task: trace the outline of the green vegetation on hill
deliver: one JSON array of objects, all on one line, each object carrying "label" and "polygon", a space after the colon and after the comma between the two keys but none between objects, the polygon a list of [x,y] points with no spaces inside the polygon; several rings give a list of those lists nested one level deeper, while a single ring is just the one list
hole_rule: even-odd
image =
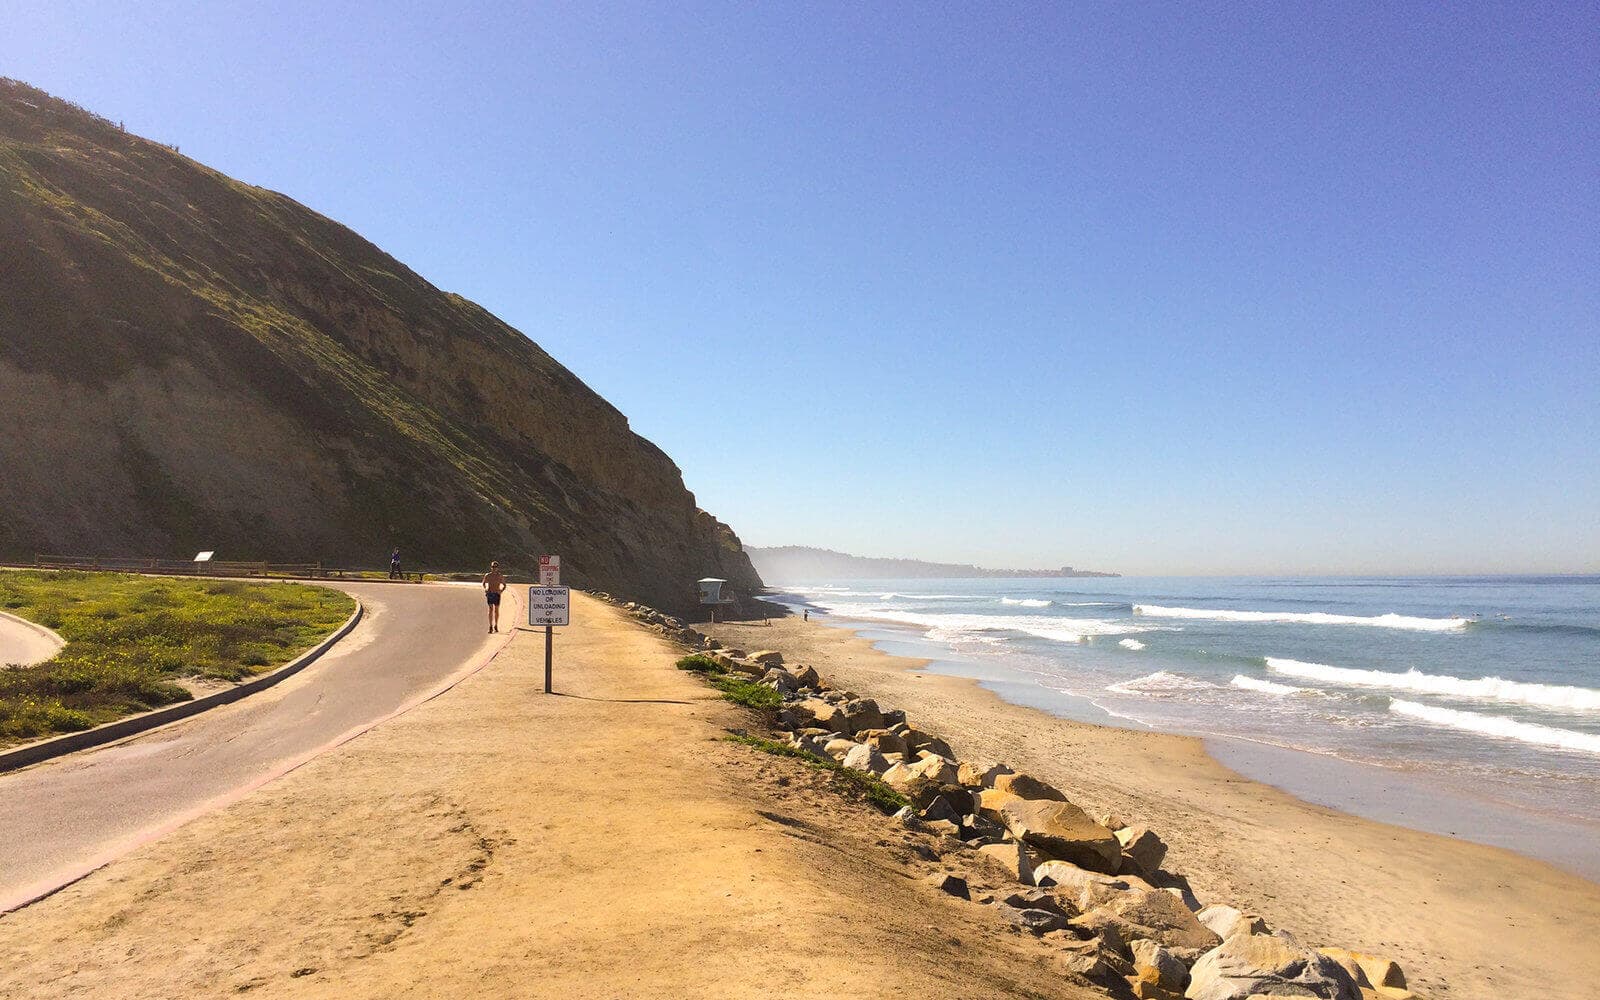
[{"label": "green vegetation on hill", "polygon": [[192,697],[176,678],[236,681],[285,663],[317,643],[344,622],[355,608],[347,594],[315,586],[176,579],[104,573],[0,572],[0,609],[55,630],[67,643],[53,659],[31,667],[0,670],[0,744],[30,740],[60,732],[79,730]]}]

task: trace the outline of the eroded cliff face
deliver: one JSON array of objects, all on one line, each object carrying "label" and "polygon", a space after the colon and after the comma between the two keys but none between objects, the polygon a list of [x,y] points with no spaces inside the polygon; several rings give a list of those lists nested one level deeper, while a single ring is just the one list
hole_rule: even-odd
[{"label": "eroded cliff face", "polygon": [[760,583],[731,530],[697,507],[670,458],[629,429],[626,418],[531,341],[471,302],[440,291],[353,232],[281,195],[241,184],[26,85],[0,80],[0,492],[0,557],[30,558],[37,552],[172,556],[212,547],[230,557],[377,565],[398,544],[412,565],[468,569],[494,558],[524,567],[541,551],[563,554],[564,580],[676,609],[690,600],[692,580],[714,574],[749,590]]}]

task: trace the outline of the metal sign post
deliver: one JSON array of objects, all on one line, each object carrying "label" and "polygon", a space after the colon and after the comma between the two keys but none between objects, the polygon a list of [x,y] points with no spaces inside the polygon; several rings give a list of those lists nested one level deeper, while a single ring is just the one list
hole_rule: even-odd
[{"label": "metal sign post", "polygon": [[528,618],[530,627],[545,626],[545,667],[544,690],[547,694],[552,692],[553,638],[553,626],[568,626],[570,617],[570,591],[568,587],[550,586],[529,587],[528,604]]}]

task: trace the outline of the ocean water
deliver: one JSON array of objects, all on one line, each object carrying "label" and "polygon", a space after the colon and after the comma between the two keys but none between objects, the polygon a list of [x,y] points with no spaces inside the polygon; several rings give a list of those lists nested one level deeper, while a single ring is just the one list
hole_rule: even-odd
[{"label": "ocean water", "polygon": [[[1410,787],[1433,788],[1503,808],[1499,815],[1537,817],[1600,834],[1600,576],[1434,578],[1166,578],[817,581],[780,587],[785,602],[842,623],[868,627],[867,636],[935,660],[935,670],[980,678],[1006,698],[1077,719],[1236,740],[1303,751],[1405,775]],[[1516,847],[1515,831],[1479,838]]]}]

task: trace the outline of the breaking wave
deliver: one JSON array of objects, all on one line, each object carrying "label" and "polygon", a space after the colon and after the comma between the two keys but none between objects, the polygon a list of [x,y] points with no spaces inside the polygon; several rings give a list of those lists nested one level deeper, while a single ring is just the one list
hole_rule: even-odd
[{"label": "breaking wave", "polygon": [[1192,691],[1213,689],[1217,686],[1199,679],[1165,671],[1158,671],[1147,675],[1108,686],[1106,690],[1122,694],[1163,695],[1184,691]]},{"label": "breaking wave", "polygon": [[1424,631],[1448,631],[1462,629],[1468,626],[1472,620],[1464,617],[1440,618],[1411,617],[1391,613],[1372,617],[1351,616],[1320,612],[1242,611],[1172,607],[1149,605],[1134,605],[1132,610],[1135,615],[1164,618],[1273,623],[1292,623],[1326,625],[1356,625]]},{"label": "breaking wave", "polygon": [[1138,640],[1130,638],[1120,639],[1118,645],[1129,650],[1138,651],[1146,648],[1146,644]]},{"label": "breaking wave", "polygon": [[1415,669],[1402,673],[1347,668],[1269,657],[1265,661],[1270,671],[1286,675],[1347,685],[1516,704],[1574,712],[1600,712],[1600,690],[1569,686],[1540,684],[1506,680],[1496,677],[1469,679],[1423,673]]},{"label": "breaking wave", "polygon": [[1016,599],[1008,597],[1002,597],[1000,600],[1002,604],[1033,608],[1042,608],[1051,606],[1053,602],[1049,600],[1033,599]]},{"label": "breaking wave", "polygon": [[1444,708],[1397,699],[1390,702],[1390,711],[1437,725],[1546,747],[1600,754],[1600,734],[1588,734],[1517,721],[1510,718]]},{"label": "breaking wave", "polygon": [[1279,696],[1284,696],[1305,693],[1312,693],[1313,689],[1305,688],[1289,685],[1280,684],[1243,675],[1235,675],[1230,682],[1231,686],[1247,690]]}]

